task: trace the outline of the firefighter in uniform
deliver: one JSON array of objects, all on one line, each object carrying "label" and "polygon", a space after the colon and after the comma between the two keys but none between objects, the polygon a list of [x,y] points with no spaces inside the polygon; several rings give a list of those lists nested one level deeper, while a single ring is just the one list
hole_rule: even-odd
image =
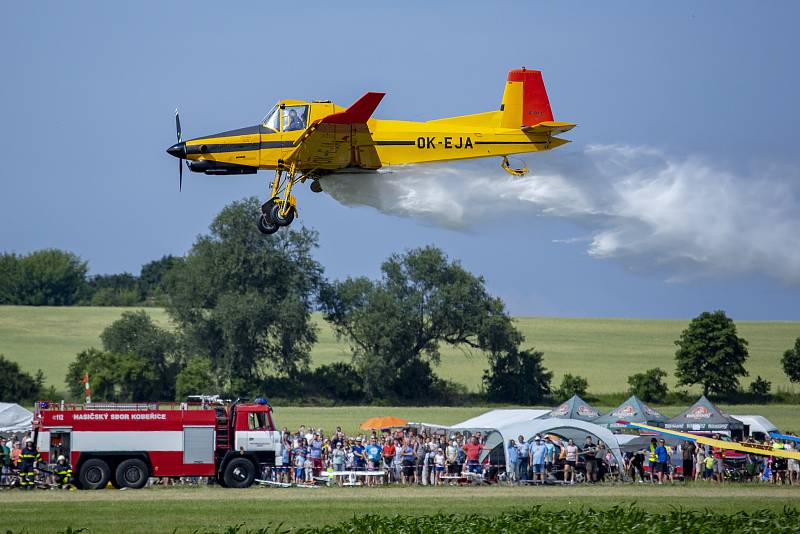
[{"label": "firefighter in uniform", "polygon": [[60,487],[65,489],[70,487],[72,483],[72,470],[71,466],[63,454],[58,457],[58,458],[53,470],[56,480],[56,484]]},{"label": "firefighter in uniform", "polygon": [[41,459],[40,455],[33,445],[33,439],[27,438],[26,445],[19,456],[20,462],[20,485],[21,489],[34,490],[35,476],[34,470]]}]

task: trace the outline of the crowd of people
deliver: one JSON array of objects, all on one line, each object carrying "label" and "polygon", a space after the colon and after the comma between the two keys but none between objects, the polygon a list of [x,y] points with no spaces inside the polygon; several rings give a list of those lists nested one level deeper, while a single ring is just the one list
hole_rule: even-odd
[{"label": "crowd of people", "polygon": [[[800,485],[800,461],[775,455],[744,453],[723,448],[697,444],[691,441],[684,441],[674,447],[668,446],[664,439],[659,440],[652,438],[648,448],[625,454],[625,469],[629,480],[633,481],[648,482],[659,483],[674,482],[677,477],[684,481],[695,480],[704,480],[722,483],[729,481],[760,481],[784,484]],[[766,451],[794,451],[798,449],[791,440],[781,440],[765,436],[761,442],[751,437],[745,442]],[[720,436],[715,434],[711,438],[721,440]]]},{"label": "crowd of people", "polygon": [[482,450],[486,450],[485,439],[479,432],[471,436],[457,432],[450,435],[421,432],[398,430],[394,432],[372,432],[349,437],[338,426],[331,436],[326,436],[324,430],[301,427],[291,434],[285,427],[282,431],[282,456],[276,459],[276,468],[266,475],[281,483],[310,483],[322,476],[328,475],[335,481],[343,485],[346,472],[380,472],[385,475],[378,480],[367,477],[366,484],[388,483],[437,485],[445,483],[448,479],[460,477],[462,473],[481,474],[484,468],[480,460]]},{"label": "crowd of people", "polygon": [[[647,447],[624,453],[621,463],[610,446],[587,435],[579,447],[573,439],[565,440],[553,435],[525,437],[521,435],[501,446],[488,447],[486,434],[457,431],[452,432],[399,429],[391,431],[372,431],[348,437],[339,426],[330,436],[322,430],[302,426],[296,431],[282,430],[282,447],[273,467],[265,467],[259,479],[282,484],[313,484],[321,480],[343,485],[350,483],[365,484],[439,485],[479,482],[497,482],[515,485],[556,482],[569,484],[620,481],[659,484],[693,480],[705,480],[720,483],[731,481],[755,481],[800,485],[800,461],[779,456],[749,454],[685,441],[671,447],[664,439],[651,438]],[[0,486],[8,486],[13,472],[21,489],[33,489],[40,455],[29,438],[7,440],[0,437]],[[67,459],[60,455],[54,464],[45,469],[46,483],[54,487],[69,487],[72,481],[72,470]],[[747,440],[763,450],[798,450],[791,440],[777,440],[766,436],[763,441]],[[177,481],[152,479],[150,483],[170,484]],[[195,477],[178,483],[199,483],[201,479]]]}]

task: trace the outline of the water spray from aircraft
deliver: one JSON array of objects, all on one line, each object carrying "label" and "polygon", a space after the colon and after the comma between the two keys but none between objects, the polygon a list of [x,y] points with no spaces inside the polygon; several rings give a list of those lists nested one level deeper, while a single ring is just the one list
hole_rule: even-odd
[{"label": "water spray from aircraft", "polygon": [[474,229],[483,221],[512,214],[534,217],[550,216],[573,220],[587,228],[587,235],[565,241],[585,242],[588,254],[597,258],[614,258],[630,264],[669,269],[675,279],[731,274],[763,273],[789,283],[800,284],[800,180],[776,180],[769,176],[747,176],[728,171],[700,157],[676,158],[654,149],[640,146],[592,145],[569,153],[536,155],[530,176],[516,177],[497,171],[495,167],[475,162],[398,166],[386,172],[331,176],[322,180],[323,189],[342,204],[371,206],[385,213],[453,229]]}]

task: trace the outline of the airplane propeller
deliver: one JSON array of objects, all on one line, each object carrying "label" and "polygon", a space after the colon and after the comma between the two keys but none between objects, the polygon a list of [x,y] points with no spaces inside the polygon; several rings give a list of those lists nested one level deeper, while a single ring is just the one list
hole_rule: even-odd
[{"label": "airplane propeller", "polygon": [[182,164],[186,154],[186,150],[185,143],[182,142],[182,131],[178,109],[176,109],[175,116],[177,139],[177,143],[170,147],[167,151],[170,155],[179,158],[179,191],[182,191]]}]

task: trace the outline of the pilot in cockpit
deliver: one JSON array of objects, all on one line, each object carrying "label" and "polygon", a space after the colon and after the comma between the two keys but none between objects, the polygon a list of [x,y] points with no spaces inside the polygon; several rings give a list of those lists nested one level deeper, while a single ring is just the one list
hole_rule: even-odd
[{"label": "pilot in cockpit", "polygon": [[304,128],[304,123],[302,119],[298,115],[297,111],[294,109],[290,109],[288,112],[288,125],[285,126],[284,131],[289,131],[300,130]]}]

